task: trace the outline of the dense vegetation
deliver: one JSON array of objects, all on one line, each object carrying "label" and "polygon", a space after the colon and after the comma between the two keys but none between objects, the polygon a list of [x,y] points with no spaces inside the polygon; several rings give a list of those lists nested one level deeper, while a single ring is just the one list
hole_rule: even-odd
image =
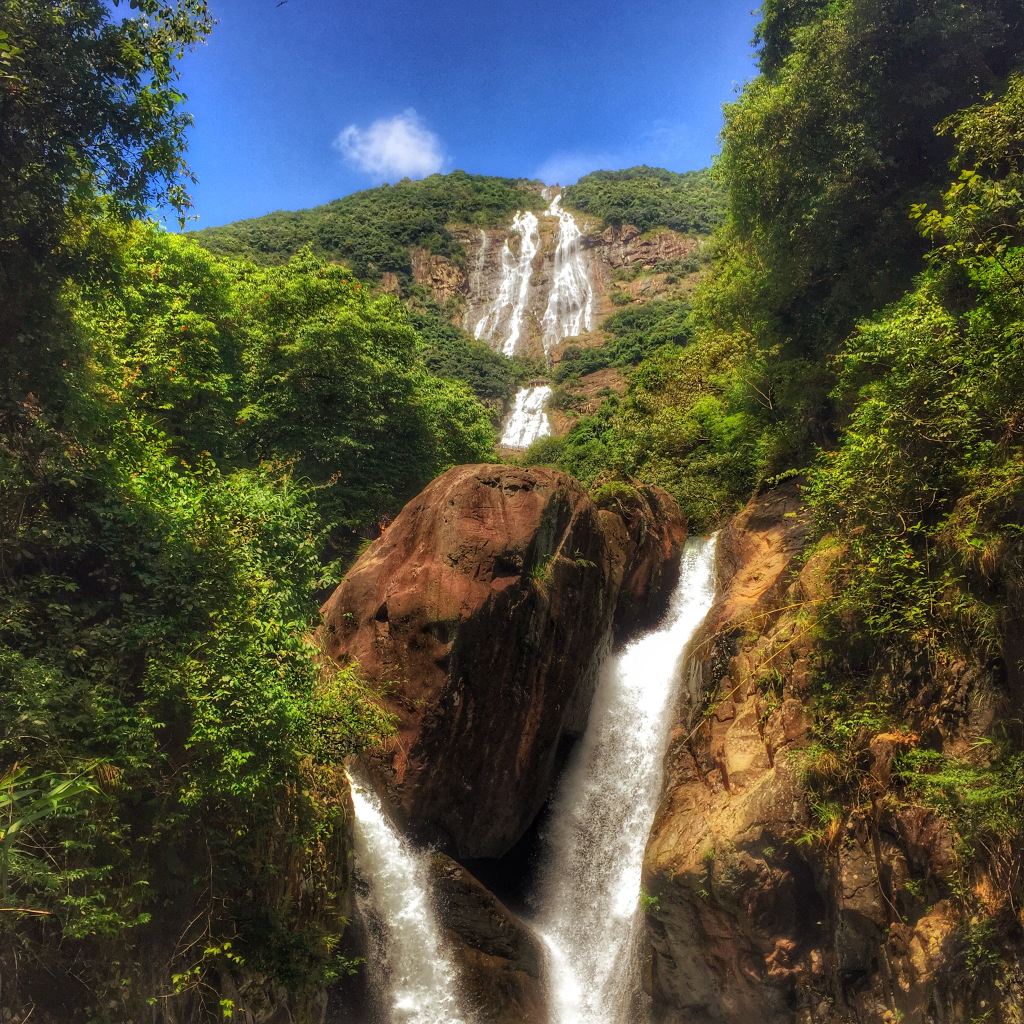
[{"label": "dense vegetation", "polygon": [[262,262],[280,262],[308,245],[318,254],[345,262],[359,277],[376,278],[388,271],[407,279],[411,274],[411,247],[419,247],[460,261],[465,254],[447,226],[456,223],[490,226],[507,223],[518,209],[544,207],[539,191],[520,180],[467,174],[458,170],[448,175],[434,175],[419,181],[405,181],[352,194],[325,205],[301,211],[275,213],[197,232],[196,237],[205,247],[218,254],[243,256]]},{"label": "dense vegetation", "polygon": [[557,383],[610,366],[623,367],[635,365],[656,349],[664,345],[682,345],[690,340],[690,331],[687,302],[675,299],[657,299],[618,311],[605,319],[601,325],[606,343],[597,347],[567,346],[552,375]]},{"label": "dense vegetation", "polygon": [[[844,427],[837,447],[821,454],[812,471],[807,496],[821,528],[844,541],[843,557],[832,574],[837,598],[820,617],[828,666],[846,685],[819,688],[819,756],[809,766],[823,796],[863,800],[864,778],[855,771],[820,771],[834,756],[850,765],[863,738],[845,726],[853,714],[870,709],[871,725],[916,735],[943,699],[943,689],[964,687],[965,665],[983,674],[1007,713],[969,754],[945,752],[938,737],[902,758],[900,777],[907,790],[948,817],[958,841],[963,884],[973,862],[983,859],[1003,897],[1004,915],[1024,890],[1018,851],[1024,838],[1024,730],[1019,715],[1023,678],[1020,647],[1024,586],[1024,255],[1024,77],[1017,75],[999,96],[948,118],[939,130],[957,141],[954,176],[936,207],[915,207],[914,216],[932,247],[913,289],[858,327],[839,353],[836,397],[843,405]],[[968,892],[959,892],[970,914],[977,910]]]},{"label": "dense vegetation", "polygon": [[[632,372],[628,393],[532,454],[595,481],[631,474],[668,486],[697,526],[714,526],[772,477],[802,474],[833,598],[804,613],[817,658],[808,688],[786,682],[814,711],[814,741],[802,764],[822,829],[808,838],[828,844],[850,819],[877,823],[879,809],[917,803],[938,812],[954,837],[958,868],[954,876],[912,880],[919,911],[940,898],[960,904],[967,984],[998,968],[1001,953],[1020,940],[1014,909],[1024,896],[1019,849],[1024,835],[1022,697],[1024,454],[1024,78],[1024,5],[1017,0],[882,4],[869,0],[767,2],[760,31],[761,73],[728,108],[718,172],[728,193],[728,220],[713,242],[713,263],[693,302],[684,337],[647,355]],[[870,773],[869,740],[885,731],[904,747],[884,805]],[[995,892],[980,900],[976,881],[983,870]],[[995,709],[991,722],[969,717],[982,705]],[[958,730],[971,730],[972,744],[957,743]]]},{"label": "dense vegetation", "polygon": [[130,18],[113,17],[101,0],[16,0],[0,13],[3,235],[0,245],[0,917],[0,1004],[5,1012],[63,1020],[138,1021],[163,1005],[168,1017],[215,1019],[285,992],[295,1001],[346,966],[334,950],[343,925],[347,827],[339,777],[345,757],[387,734],[391,722],[352,666],[340,672],[325,666],[311,637],[319,596],[337,573],[324,556],[343,549],[451,462],[488,457],[495,439],[490,415],[465,383],[432,373],[423,355],[440,344],[419,334],[398,300],[373,294],[348,271],[306,251],[273,267],[215,257],[195,243],[136,220],[154,199],[187,205],[177,57],[210,28],[204,4],[137,0]]},{"label": "dense vegetation", "polygon": [[406,299],[409,319],[417,333],[421,358],[428,369],[438,376],[451,378],[465,382],[477,397],[489,405],[499,416],[513,396],[518,382],[536,370],[521,359],[503,357],[484,342],[476,339],[453,323],[451,318],[423,287],[413,286],[408,291]]},{"label": "dense vegetation", "polygon": [[633,225],[645,231],[662,225],[687,234],[708,233],[723,222],[725,211],[725,196],[722,187],[710,170],[702,170],[678,173],[659,168],[639,166],[624,170],[592,172],[564,190],[565,205],[597,217],[607,224],[618,227],[624,224]]},{"label": "dense vegetation", "polygon": [[[1020,2],[881,7],[865,2],[768,4],[762,28],[763,71],[727,109],[719,170],[728,196],[729,217],[712,246],[713,267],[695,296],[689,324],[693,345],[656,352],[639,367],[624,403],[578,430],[604,440],[613,470],[641,474],[674,487],[697,524],[712,524],[734,508],[761,479],[808,463],[816,445],[831,443],[838,420],[830,393],[836,381],[829,359],[857,323],[906,291],[922,266],[927,243],[910,215],[912,205],[941,196],[955,150],[949,135],[936,130],[940,122],[1000,87],[1020,59]],[[691,505],[681,487],[715,496]],[[565,468],[586,470],[568,456]]]}]

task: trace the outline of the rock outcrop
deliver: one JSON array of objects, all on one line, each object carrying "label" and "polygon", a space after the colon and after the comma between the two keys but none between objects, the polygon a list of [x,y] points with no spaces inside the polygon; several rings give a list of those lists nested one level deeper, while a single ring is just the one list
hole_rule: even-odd
[{"label": "rock outcrop", "polygon": [[[975,1020],[1018,1022],[1022,1019],[1019,957],[1009,956],[1001,973],[980,974],[966,967],[972,927],[950,895],[969,876],[976,902],[994,916],[1002,905],[984,868],[957,869],[953,839],[940,816],[900,792],[893,774],[895,760],[929,731],[953,752],[984,731],[991,718],[991,682],[962,665],[952,676],[937,678],[923,699],[904,708],[914,729],[867,730],[859,741],[857,798],[838,797],[834,806],[822,804],[810,784],[825,762],[810,760],[816,607],[829,599],[828,568],[843,553],[840,545],[825,541],[810,549],[797,486],[791,482],[759,496],[724,531],[719,543],[719,595],[691,650],[688,675],[667,758],[664,791],[645,857],[645,888],[657,902],[647,914],[647,983],[657,1024],[842,1024],[968,1024]],[[882,695],[889,683],[882,677],[874,682]]]},{"label": "rock outcrop", "polygon": [[499,857],[519,839],[540,809],[550,789],[560,738],[583,727],[593,688],[596,661],[618,608],[624,620],[642,621],[663,607],[686,530],[673,499],[655,489],[634,490],[599,508],[574,479],[551,470],[484,465],[458,467],[439,477],[414,499],[357,562],[322,609],[324,647],[334,658],[357,660],[368,679],[384,688],[386,704],[397,716],[399,732],[387,750],[372,757],[370,769],[410,833],[460,858]]},{"label": "rock outcrop", "polygon": [[793,965],[821,962],[824,906],[818,893],[812,866],[788,840],[805,815],[800,788],[785,751],[806,733],[807,721],[798,700],[778,700],[757,675],[761,652],[741,650],[739,640],[745,627],[763,637],[770,610],[791,602],[795,558],[806,537],[795,488],[789,486],[755,501],[723,531],[718,548],[719,595],[691,648],[687,694],[671,738],[663,797],[650,838],[645,861],[646,886],[659,902],[647,918],[651,954],[649,980],[657,1021],[731,1022],[792,1020]]},{"label": "rock outcrop", "polygon": [[542,978],[544,951],[534,932],[527,927],[472,875],[453,860],[437,853],[432,862],[434,893],[439,922],[444,932],[448,949],[458,969],[463,1005],[471,1008],[473,1020],[479,1024],[521,1024],[528,1021],[543,1021],[546,1017],[546,997]]}]

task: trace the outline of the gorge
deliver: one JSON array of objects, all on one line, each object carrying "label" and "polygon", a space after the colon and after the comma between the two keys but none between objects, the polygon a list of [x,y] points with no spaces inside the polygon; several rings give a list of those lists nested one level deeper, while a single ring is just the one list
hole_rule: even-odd
[{"label": "gorge", "polygon": [[[0,4],[0,943],[0,1024],[1024,1024],[1024,0],[765,0],[745,81],[718,113],[736,69],[716,57],[744,4],[665,4],[595,13],[591,5],[420,5],[222,4],[223,33],[207,0],[12,0]],[[688,172],[641,164],[568,180],[585,152],[713,166]],[[191,171],[184,142],[212,102],[216,115]],[[514,176],[437,170],[464,160]],[[222,87],[192,89],[213,67]]]}]

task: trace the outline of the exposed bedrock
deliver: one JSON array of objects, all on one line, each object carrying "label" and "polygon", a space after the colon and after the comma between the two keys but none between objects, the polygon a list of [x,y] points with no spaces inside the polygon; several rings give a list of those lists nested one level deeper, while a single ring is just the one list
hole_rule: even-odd
[{"label": "exposed bedrock", "polygon": [[386,702],[398,718],[398,733],[387,749],[373,756],[369,768],[411,834],[459,858],[498,857],[508,851],[537,815],[551,787],[560,737],[582,729],[593,690],[595,665],[614,622],[641,622],[660,613],[668,594],[686,530],[677,506],[665,493],[649,488],[625,488],[596,505],[577,481],[553,470],[477,465],[456,467],[432,482],[361,556],[323,608],[325,648],[334,658],[357,660],[370,681],[386,685]]},{"label": "exposed bedrock", "polygon": [[[648,980],[658,1021],[766,1021],[786,1019],[792,996],[791,964],[819,962],[824,908],[810,862],[784,839],[804,814],[799,786],[784,754],[787,747],[805,734],[807,724],[799,702],[786,702],[767,717],[751,674],[749,657],[736,650],[744,625],[759,631],[763,612],[786,603],[782,597],[793,584],[793,558],[801,549],[805,533],[794,488],[781,488],[753,503],[724,530],[718,544],[719,595],[692,646],[684,697],[670,743],[663,796],[650,837],[645,862],[646,887],[658,900],[657,909],[647,915],[651,956]],[[705,689],[716,695],[709,707],[701,704]]]},{"label": "exposed bedrock", "polygon": [[[811,608],[829,598],[828,569],[842,554],[841,545],[825,542],[801,559],[809,538],[796,484],[790,482],[755,498],[723,532],[719,542],[719,593],[694,644],[666,759],[663,795],[646,851],[644,887],[654,901],[646,915],[648,952],[645,974],[656,1024],[841,1024],[966,1024],[979,1019],[1017,1024],[1023,1018],[1019,961],[993,981],[982,981],[966,968],[964,937],[970,928],[949,895],[957,876],[952,836],[937,813],[893,794],[893,760],[927,732],[940,736],[945,749],[956,750],[988,727],[997,688],[986,672],[965,665],[943,675],[906,712],[914,730],[865,734],[859,755],[868,776],[860,799],[845,806],[824,832],[800,773],[799,750],[811,740],[810,682],[816,656]],[[980,905],[999,905],[992,881],[980,867],[970,875]],[[879,691],[898,683],[880,677]]]},{"label": "exposed bedrock", "polygon": [[531,1021],[543,1021],[546,1016],[546,997],[542,978],[544,953],[540,940],[484,886],[456,862],[442,854],[434,854],[431,866],[438,917],[451,955],[458,969],[464,1004],[472,1010],[472,1020],[481,1024],[520,1024]]}]

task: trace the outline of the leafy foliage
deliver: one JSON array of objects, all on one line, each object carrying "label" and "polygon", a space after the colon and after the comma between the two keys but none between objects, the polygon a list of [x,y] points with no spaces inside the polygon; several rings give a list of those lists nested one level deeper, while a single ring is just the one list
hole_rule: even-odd
[{"label": "leafy foliage", "polygon": [[951,645],[969,649],[997,644],[994,611],[1020,562],[1019,520],[1024,459],[1018,425],[1024,417],[1024,201],[1024,132],[1024,79],[1016,77],[1001,100],[966,111],[944,126],[958,137],[957,178],[946,191],[941,209],[916,209],[925,232],[936,244],[914,291],[860,327],[839,355],[839,395],[850,403],[849,419],[839,447],[823,456],[812,479],[810,498],[824,526],[851,538],[845,600],[882,643],[910,643],[934,655]]},{"label": "leafy foliage", "polygon": [[539,209],[544,204],[538,190],[531,190],[523,180],[471,175],[458,171],[445,175],[434,175],[419,181],[405,181],[352,194],[326,205],[296,212],[279,212],[197,232],[195,238],[205,247],[218,254],[247,257],[265,263],[282,262],[308,245],[320,255],[345,262],[359,277],[376,278],[386,271],[407,277],[411,275],[411,247],[419,247],[460,261],[465,255],[448,226],[456,223],[492,226],[510,220],[517,208]]},{"label": "leafy foliage", "polygon": [[493,408],[502,409],[513,397],[517,383],[523,374],[520,360],[508,358],[497,353],[488,345],[455,326],[436,303],[416,289],[410,289],[412,293],[407,303],[409,320],[419,337],[420,355],[425,365],[434,375],[464,381],[481,400],[491,403]]},{"label": "leafy foliage", "polygon": [[638,166],[616,171],[597,171],[583,177],[574,185],[567,187],[563,192],[565,205],[595,216],[606,223],[617,227],[628,223],[644,231],[657,227],[668,227],[687,234],[706,234],[723,222],[725,209],[724,191],[716,178],[709,170],[690,171],[682,174],[659,168]]},{"label": "leafy foliage", "polygon": [[688,303],[680,300],[660,299],[644,303],[615,313],[605,319],[601,326],[607,339],[603,346],[586,348],[572,345],[566,347],[553,373],[556,384],[610,366],[623,367],[637,364],[647,355],[663,345],[684,345],[691,339],[688,321]]},{"label": "leafy foliage", "polygon": [[316,487],[321,515],[340,539],[390,513],[435,475],[456,463],[485,460],[494,448],[495,432],[488,413],[464,383],[433,377],[418,360],[418,339],[400,302],[389,296],[374,296],[346,270],[305,252],[280,267],[243,267],[235,287],[240,335],[244,338],[244,406],[238,413],[240,448],[251,458],[287,462]]},{"label": "leafy foliage", "polygon": [[392,722],[354,667],[333,671],[312,639],[319,595],[331,581],[322,556],[454,461],[491,452],[495,435],[487,411],[464,383],[432,375],[421,357],[427,346],[395,299],[372,296],[349,272],[304,252],[274,268],[219,259],[190,241],[130,220],[158,197],[185,207],[181,96],[174,90],[176,59],[209,25],[202,3],[137,2],[127,19],[86,0],[47,4],[18,0],[0,14],[4,227],[0,250],[0,386],[0,856],[4,909],[0,917],[5,1009],[37,1006],[59,1020],[140,1020],[159,1004],[176,1016],[204,1019],[248,1010],[231,977],[302,997],[338,969],[348,831],[342,760],[387,736]]},{"label": "leafy foliage", "polygon": [[75,220],[94,206],[96,192],[103,192],[108,210],[120,217],[141,215],[152,200],[163,196],[182,213],[188,208],[187,173],[182,157],[189,117],[182,109],[174,58],[207,34],[212,23],[203,0],[135,0],[133,17],[113,19],[102,0],[10,0],[0,10],[0,186],[0,338],[0,400],[6,404],[25,391],[36,389],[80,358],[60,332],[36,331],[37,321],[50,318],[54,287],[75,257]]},{"label": "leafy foliage", "polygon": [[[824,643],[816,728],[825,752],[848,770],[816,781],[820,790],[850,793],[863,786],[863,746],[879,728],[901,728],[914,742],[898,760],[896,776],[907,798],[920,801],[945,817],[957,841],[961,877],[953,893],[974,913],[968,878],[972,865],[982,860],[1003,894],[1013,901],[1022,890],[1018,849],[1024,836],[1019,719],[1007,715],[967,751],[946,751],[936,735],[918,747],[916,730],[928,714],[952,714],[942,687],[954,685],[965,701],[977,690],[1018,692],[1021,666],[1013,654],[1020,625],[1024,554],[1020,525],[1024,509],[1024,359],[1024,78],[1014,76],[1002,95],[953,115],[939,129],[955,139],[954,177],[937,206],[917,205],[913,213],[932,248],[911,291],[860,325],[837,356],[837,399],[846,415],[836,447],[820,454],[806,492],[821,529],[843,540],[843,556],[830,575],[835,597],[821,615]],[[967,959],[976,966],[995,965],[996,944],[974,942],[968,934]],[[884,719],[851,731],[855,710],[871,700],[884,704]]]}]

